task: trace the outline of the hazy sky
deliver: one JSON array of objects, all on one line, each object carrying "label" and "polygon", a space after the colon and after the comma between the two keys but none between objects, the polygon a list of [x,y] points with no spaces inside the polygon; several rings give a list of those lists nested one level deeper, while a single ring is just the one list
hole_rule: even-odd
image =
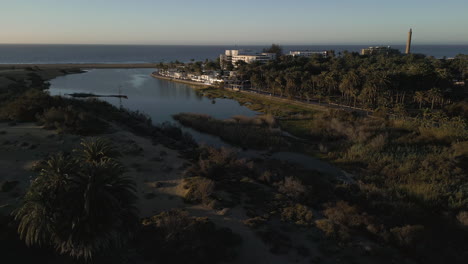
[{"label": "hazy sky", "polygon": [[0,43],[135,44],[267,44],[271,43],[290,44],[404,44],[408,28],[413,27],[415,44],[468,44],[468,0],[290,0],[286,1],[272,0],[118,0],[0,0]]}]

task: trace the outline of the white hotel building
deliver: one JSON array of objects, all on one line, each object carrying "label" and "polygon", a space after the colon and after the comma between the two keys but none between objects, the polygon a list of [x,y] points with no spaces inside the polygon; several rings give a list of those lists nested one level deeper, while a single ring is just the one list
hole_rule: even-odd
[{"label": "white hotel building", "polygon": [[243,50],[227,50],[226,49],[225,54],[220,55],[220,59],[222,63],[223,68],[227,68],[225,67],[230,63],[235,66],[237,62],[242,61],[246,63],[261,62],[263,63],[276,59],[276,54],[274,53],[259,53],[252,50],[247,50],[241,49]]}]

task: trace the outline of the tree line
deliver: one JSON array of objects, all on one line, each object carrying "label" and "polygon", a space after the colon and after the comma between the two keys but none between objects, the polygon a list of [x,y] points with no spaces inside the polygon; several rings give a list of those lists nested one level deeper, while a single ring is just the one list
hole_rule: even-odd
[{"label": "tree line", "polygon": [[254,89],[285,97],[307,100],[323,100],[353,106],[357,106],[369,109],[376,109],[380,107],[395,108],[399,107],[410,108],[440,108],[449,103],[465,98],[464,87],[457,85],[456,81],[466,81],[468,74],[468,55],[459,55],[452,59],[438,59],[417,54],[405,55],[385,55],[363,56],[357,53],[345,51],[338,56],[331,56],[327,58],[316,56],[310,58],[286,56],[281,56],[278,60],[263,64],[258,63],[239,65],[238,74],[242,79],[250,80]]}]

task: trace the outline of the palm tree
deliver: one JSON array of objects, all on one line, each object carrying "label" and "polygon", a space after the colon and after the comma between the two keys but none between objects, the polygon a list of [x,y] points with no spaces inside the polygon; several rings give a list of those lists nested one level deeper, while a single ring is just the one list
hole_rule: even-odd
[{"label": "palm tree", "polygon": [[369,102],[370,102],[374,107],[377,101],[377,98],[387,91],[390,85],[390,82],[388,77],[386,73],[380,72],[375,72],[369,76],[364,85],[363,88],[361,95],[363,99]]},{"label": "palm tree", "polygon": [[424,102],[426,98],[426,97],[425,93],[421,91],[416,91],[414,97],[414,101],[418,103],[419,105],[419,109],[421,109],[423,101]]},{"label": "palm tree", "polygon": [[[59,154],[50,158],[46,163],[40,175],[32,183],[24,199],[23,205],[15,212],[15,218],[20,221],[18,229],[20,236],[28,246],[33,245],[39,245],[46,244],[48,241],[56,239],[53,232],[57,228],[53,225],[58,215],[51,214],[49,209],[65,206],[61,203],[72,203],[76,200],[65,201],[64,195],[68,190],[70,183],[74,177],[78,164],[73,160],[67,159],[63,154]],[[68,213],[65,210],[62,214]]]},{"label": "palm tree", "polygon": [[358,92],[357,89],[359,85],[360,81],[359,76],[353,71],[351,71],[345,75],[342,81],[339,86],[339,88],[342,93],[348,100],[349,102],[349,98],[352,97],[354,98],[354,106],[356,106],[356,100]]},{"label": "palm tree", "polygon": [[46,245],[54,247],[60,254],[66,254],[78,258],[90,259],[95,254],[108,248],[122,246],[127,240],[138,223],[138,215],[134,204],[136,200],[135,187],[133,180],[123,175],[124,169],[118,161],[105,155],[106,151],[113,148],[101,140],[96,140],[83,143],[84,149],[91,149],[100,155],[91,155],[83,149],[77,158],[60,154],[50,159],[40,174],[32,183],[24,199],[22,206],[14,212],[15,219],[19,221],[18,231],[21,238],[29,245]]},{"label": "palm tree", "polygon": [[282,75],[278,75],[275,79],[275,87],[277,87],[277,88],[280,92],[280,97],[283,97],[283,94],[286,81],[284,77]]},{"label": "palm tree", "polygon": [[87,139],[82,141],[80,145],[82,149],[76,150],[80,155],[81,159],[82,159],[88,162],[96,162],[100,161],[104,158],[110,158],[114,159],[119,157],[120,153],[115,149],[113,145],[110,144],[110,142],[102,138],[96,138],[92,139]]},{"label": "palm tree", "polygon": [[432,88],[427,92],[427,96],[428,98],[431,102],[431,109],[433,109],[436,102],[444,100],[443,99],[443,97],[441,93],[440,89],[436,88]]}]

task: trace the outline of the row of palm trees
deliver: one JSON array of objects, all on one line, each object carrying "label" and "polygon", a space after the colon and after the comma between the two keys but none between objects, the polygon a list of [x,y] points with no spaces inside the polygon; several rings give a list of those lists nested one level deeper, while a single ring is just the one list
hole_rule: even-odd
[{"label": "row of palm trees", "polygon": [[250,80],[254,89],[292,98],[309,99],[314,98],[319,100],[324,98],[351,106],[359,106],[369,108],[377,108],[381,106],[403,105],[409,108],[415,102],[421,107],[428,101],[431,108],[441,107],[449,102],[451,97],[455,97],[456,90],[453,85],[453,79],[460,78],[466,78],[465,73],[457,66],[458,60],[468,60],[468,58],[462,56],[454,60],[442,61],[422,56],[384,56],[368,57],[346,53],[340,58],[298,58],[284,57],[278,61],[265,64],[251,64],[239,66],[238,72],[241,78]]},{"label": "row of palm trees", "polygon": [[431,105],[431,109],[434,109],[434,106],[439,106],[441,107],[452,102],[451,101],[450,99],[445,99],[440,89],[436,88],[433,88],[427,91],[416,91],[413,98],[416,103],[418,103],[420,109],[427,103]]}]

